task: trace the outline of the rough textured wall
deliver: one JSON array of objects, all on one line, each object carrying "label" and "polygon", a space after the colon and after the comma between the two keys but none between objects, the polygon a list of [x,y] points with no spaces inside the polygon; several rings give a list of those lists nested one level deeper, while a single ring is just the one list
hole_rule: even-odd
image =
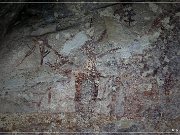
[{"label": "rough textured wall", "polygon": [[30,16],[22,21],[22,19],[19,25],[14,26],[13,30],[7,34],[5,38],[1,41],[0,60],[0,127],[1,131],[46,131],[51,132],[55,131],[62,132],[178,132],[180,121],[180,101],[179,97],[180,83],[180,70],[179,19],[180,13],[178,10],[179,4],[117,4],[113,5],[83,4],[63,4],[45,5],[40,9],[33,5],[28,5],[26,10],[22,11]]}]

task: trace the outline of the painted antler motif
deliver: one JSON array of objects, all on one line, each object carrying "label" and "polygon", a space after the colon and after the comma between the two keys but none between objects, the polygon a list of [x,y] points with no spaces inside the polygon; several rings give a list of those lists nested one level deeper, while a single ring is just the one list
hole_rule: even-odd
[{"label": "painted antler motif", "polygon": [[133,9],[126,9],[125,12],[124,18],[125,17],[128,19],[123,20],[128,23],[129,26],[131,26],[131,23],[135,21],[133,18],[133,16],[135,16],[136,15]]},{"label": "painted antler motif", "polygon": [[21,64],[22,64],[24,60],[34,52],[36,47],[34,44],[33,47],[28,51],[26,53],[24,57],[16,66],[17,67]]}]

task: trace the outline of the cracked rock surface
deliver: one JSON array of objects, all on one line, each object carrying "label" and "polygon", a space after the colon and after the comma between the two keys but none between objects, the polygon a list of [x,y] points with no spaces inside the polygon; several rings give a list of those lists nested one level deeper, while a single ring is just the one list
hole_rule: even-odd
[{"label": "cracked rock surface", "polygon": [[[27,25],[21,24],[14,26],[13,30],[7,34],[1,42],[0,53],[0,131],[26,131],[68,132],[97,132],[104,134],[101,132],[178,132],[180,128],[180,60],[179,30],[180,26],[179,17],[180,14],[178,10],[179,4],[137,4],[132,4],[103,5],[87,4],[71,4],[55,5],[52,11],[50,6],[49,12],[39,11],[32,8],[26,10],[32,16],[27,21]],[[44,14],[39,18],[33,18],[35,13]],[[89,6],[89,12],[86,10]]]}]

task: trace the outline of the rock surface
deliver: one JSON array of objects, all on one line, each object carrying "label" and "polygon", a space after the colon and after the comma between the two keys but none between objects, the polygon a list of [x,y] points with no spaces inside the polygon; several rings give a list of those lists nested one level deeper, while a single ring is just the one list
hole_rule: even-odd
[{"label": "rock surface", "polygon": [[[31,18],[26,21],[33,25],[22,25],[22,27],[17,26],[6,36],[1,44],[0,59],[0,131],[40,132],[44,131],[51,132],[93,132],[99,132],[101,135],[104,132],[118,133],[127,132],[178,132],[180,129],[180,102],[179,98],[180,82],[180,70],[179,19],[177,5],[173,4],[134,4],[103,5],[106,7],[93,4],[63,4],[66,10],[60,5],[55,5],[53,13],[49,12],[45,14],[43,22],[41,17],[35,21]],[[68,27],[64,22],[63,17],[68,20],[72,20],[73,27]],[[88,13],[85,7],[91,7],[92,12]],[[60,25],[67,29],[56,29]],[[64,15],[59,11],[63,8]],[[38,11],[30,10],[31,14]],[[73,24],[79,19],[78,25]],[[52,16],[56,19],[52,22]]]}]

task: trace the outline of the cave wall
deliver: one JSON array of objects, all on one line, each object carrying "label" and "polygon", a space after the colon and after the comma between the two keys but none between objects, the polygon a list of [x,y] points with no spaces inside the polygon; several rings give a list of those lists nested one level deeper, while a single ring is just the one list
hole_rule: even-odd
[{"label": "cave wall", "polygon": [[173,132],[178,132],[179,128],[180,101],[179,100],[180,76],[179,69],[180,65],[179,28],[179,4],[155,4],[151,3],[147,4],[94,4],[90,3],[86,4],[48,4],[40,5],[30,4],[21,6],[17,4],[18,11],[16,21],[8,16],[0,22],[9,21],[4,28],[8,28],[1,41],[0,60],[0,127],[2,131],[24,131],[73,132]]}]

